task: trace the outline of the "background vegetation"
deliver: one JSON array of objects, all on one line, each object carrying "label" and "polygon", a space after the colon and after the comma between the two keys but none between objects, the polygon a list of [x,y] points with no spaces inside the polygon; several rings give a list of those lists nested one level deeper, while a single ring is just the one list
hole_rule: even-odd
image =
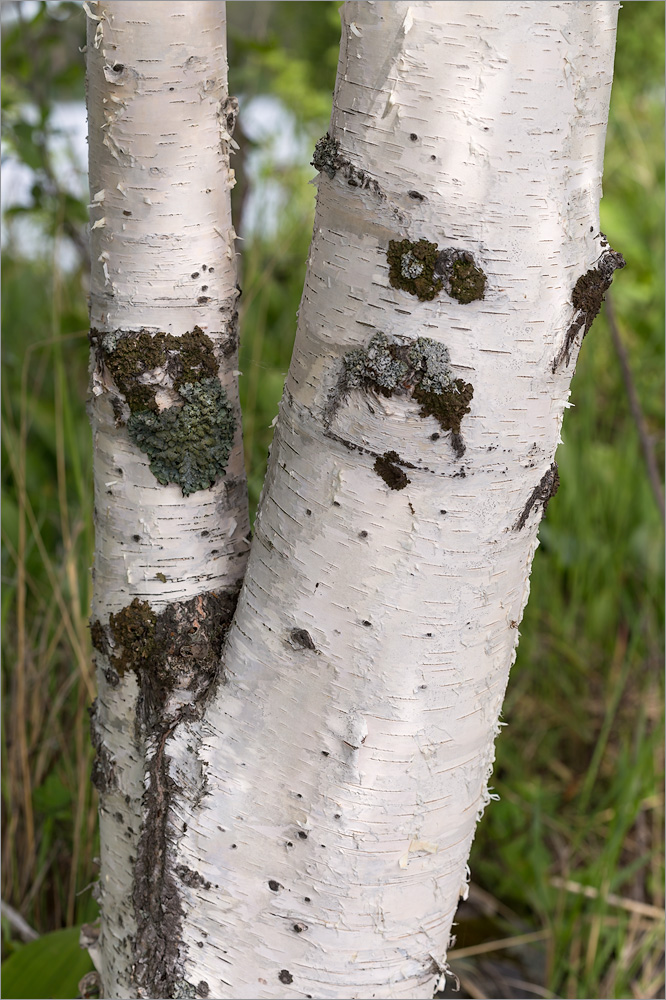
[{"label": "background vegetation", "polygon": [[[504,712],[509,728],[498,742],[494,801],[479,827],[471,859],[473,883],[470,902],[461,907],[452,967],[462,980],[461,997],[653,998],[663,996],[663,527],[607,314],[600,315],[582,350],[558,456],[562,485],[541,527],[530,598]],[[88,627],[92,538],[91,442],[87,418],[86,200],[64,176],[55,155],[58,102],[83,99],[84,14],[75,3],[29,3],[2,26],[3,154],[32,167],[31,193],[25,204],[6,211],[2,268],[3,371],[2,742],[2,898],[41,934],[95,919],[97,828],[87,717],[94,690]],[[240,137],[234,207],[242,247],[242,402],[252,504],[258,499],[274,417],[290,357],[312,223],[311,149],[327,127],[339,39],[338,3],[229,3],[231,84],[252,122],[252,98],[270,94],[276,112],[274,133],[249,128]],[[663,469],[664,191],[664,3],[636,1],[622,7],[606,157],[602,228],[629,262],[612,287],[613,308],[656,465]],[[2,915],[5,997],[73,996],[66,982],[46,983],[39,968],[53,970],[53,958],[19,964],[37,946],[23,943],[14,917]],[[22,250],[18,219],[31,224],[32,255]],[[297,159],[285,156],[279,141],[290,129]]]}]

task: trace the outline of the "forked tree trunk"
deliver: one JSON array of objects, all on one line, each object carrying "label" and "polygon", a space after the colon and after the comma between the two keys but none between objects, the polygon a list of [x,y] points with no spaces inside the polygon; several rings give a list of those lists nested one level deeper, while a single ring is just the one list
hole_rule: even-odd
[{"label": "forked tree trunk", "polygon": [[[427,997],[442,980],[452,920],[468,879],[467,860],[477,820],[485,807],[503,696],[515,649],[541,513],[558,482],[554,458],[578,349],[621,257],[609,249],[597,227],[617,2],[348,2],[331,125],[313,157],[320,174],[317,214],[294,354],[283,399],[244,586],[209,702],[171,730],[174,711],[155,716],[154,704],[175,700],[154,689],[162,676],[159,648],[149,654],[153,680],[142,688],[142,631],[158,626],[107,617],[135,593],[158,611],[167,605],[164,590],[115,574],[104,593],[126,593],[104,605],[104,642],[118,641],[128,669],[114,690],[102,679],[100,703],[122,705],[105,726],[128,779],[119,792],[106,791],[103,807],[141,777],[142,752],[129,723],[137,697],[148,705],[150,767],[141,817],[136,786],[131,787],[134,865],[117,855],[106,818],[106,876],[122,863],[126,876],[103,901],[106,996],[155,996],[371,998]],[[156,488],[139,453],[126,443],[127,462],[145,486],[126,503],[152,525],[157,503],[182,503],[176,486]],[[108,4],[145,13],[143,50],[153,56],[155,4]],[[126,550],[101,542],[122,569],[138,566],[122,520]],[[133,903],[138,929],[116,930],[124,892]],[[176,234],[200,222],[188,198]],[[182,88],[189,62],[182,59],[166,78]],[[143,81],[148,70],[124,54],[117,57]],[[146,844],[161,859],[159,871],[146,868]],[[177,250],[167,243],[166,266],[177,272]],[[120,439],[105,402],[107,435]],[[159,191],[167,199],[175,179],[162,178]],[[176,332],[202,324],[195,311]],[[173,3],[170,11],[211,6]],[[175,130],[164,112],[162,131]]]},{"label": "forked tree trunk", "polygon": [[[101,874],[100,970],[106,997],[170,996],[171,992],[152,992],[178,944],[179,902],[166,852],[179,796],[198,786],[197,758],[186,732],[203,711],[245,568],[249,531],[237,388],[236,272],[230,206],[229,148],[237,106],[227,91],[225,4],[107,0],[89,5],[88,85],[92,258],[91,303],[91,415],[94,443],[96,545],[92,623],[99,695],[92,714],[92,734],[98,753],[93,776],[100,794]],[[185,772],[173,791],[173,771],[180,766]]]}]

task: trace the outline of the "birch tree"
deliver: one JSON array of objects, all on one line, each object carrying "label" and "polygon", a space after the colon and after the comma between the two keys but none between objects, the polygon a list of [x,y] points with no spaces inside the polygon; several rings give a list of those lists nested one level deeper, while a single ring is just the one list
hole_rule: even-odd
[{"label": "birch tree", "polygon": [[443,983],[452,921],[469,879],[467,863],[475,826],[492,795],[489,784],[503,698],[527,595],[539,520],[558,482],[555,454],[577,353],[621,259],[599,231],[598,208],[618,4],[614,2],[346,2],[331,124],[312,157],[319,176],[314,232],[296,338],[238,607],[231,618],[245,559],[247,527],[234,377],[235,301],[228,157],[235,106],[225,90],[223,4],[105,2],[90,7],[89,75],[93,273],[91,320],[97,543],[93,624],[100,691],[93,717],[102,823],[101,930],[97,951],[105,997],[386,998],[428,996]]}]

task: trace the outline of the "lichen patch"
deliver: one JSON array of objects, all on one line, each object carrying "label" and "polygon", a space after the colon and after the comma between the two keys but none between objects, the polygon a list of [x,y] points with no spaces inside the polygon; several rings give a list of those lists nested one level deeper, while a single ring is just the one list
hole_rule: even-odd
[{"label": "lichen patch", "polygon": [[181,487],[184,496],[212,486],[217,478],[225,473],[236,429],[236,422],[224,390],[217,378],[208,378],[199,382],[182,384],[179,391],[185,402],[182,407],[172,406],[158,413],[145,410],[131,415],[128,421],[129,438],[150,458],[150,469],[160,484],[175,483]]},{"label": "lichen patch", "polygon": [[236,429],[236,420],[218,376],[219,368],[211,340],[198,326],[179,337],[163,333],[151,334],[145,331],[135,334],[91,332],[91,341],[97,352],[99,364],[109,371],[129,410],[127,421],[128,434],[133,443],[151,458],[150,469],[160,484],[174,483],[181,487],[184,496],[209,487],[225,472]]},{"label": "lichen patch", "polygon": [[413,242],[407,239],[396,241],[390,240],[387,255],[389,266],[389,281],[392,286],[415,295],[422,301],[432,300],[442,290],[443,282],[434,272],[437,261],[437,245],[424,239]]},{"label": "lichen patch", "polygon": [[[465,452],[465,446],[461,433],[461,424],[464,417],[471,410],[470,404],[474,391],[472,384],[456,378],[451,367],[449,351],[445,345],[426,337],[419,337],[410,344],[399,344],[390,340],[384,333],[376,332],[365,348],[358,348],[346,353],[342,359],[342,371],[337,384],[331,392],[325,414],[325,420],[328,427],[342,398],[353,389],[376,392],[385,396],[396,394],[412,397],[419,405],[419,415],[424,418],[432,415],[438,422],[442,430],[452,432],[451,443],[458,458]],[[437,441],[438,435],[430,438]]]}]

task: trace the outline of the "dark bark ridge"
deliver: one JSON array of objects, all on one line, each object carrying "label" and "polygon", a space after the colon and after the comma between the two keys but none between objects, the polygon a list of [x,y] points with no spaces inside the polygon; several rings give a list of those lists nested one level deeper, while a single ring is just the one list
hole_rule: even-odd
[{"label": "dark bark ridge", "polygon": [[552,363],[553,374],[563,365],[568,366],[576,338],[581,329],[583,330],[581,341],[587,334],[601,307],[605,294],[611,286],[615,270],[624,268],[627,264],[622,254],[610,248],[604,238],[604,249],[595,267],[589,270],[578,278],[572,292],[572,304],[575,310],[573,320],[567,330],[562,348]]},{"label": "dark bark ridge", "polygon": [[[183,913],[180,885],[208,888],[210,884],[199,874],[175,862],[175,846],[183,831],[175,817],[174,802],[182,792],[171,773],[168,743],[179,727],[199,720],[219,678],[223,646],[235,609],[239,587],[205,593],[184,602],[174,602],[158,613],[148,603],[135,598],[128,606],[109,616],[108,623],[94,622],[92,628],[94,644],[121,681],[128,669],[136,674],[140,692],[137,707],[137,729],[146,752],[147,781],[143,797],[143,820],[134,870],[133,904],[137,926],[134,948],[133,980],[144,997],[205,996],[201,989],[183,981],[180,945]],[[106,777],[109,768],[99,736],[92,736],[99,753],[93,773]],[[201,772],[197,803],[206,795],[205,775]],[[196,746],[190,748],[196,758]]]},{"label": "dark bark ridge", "polygon": [[545,514],[549,501],[557,492],[560,482],[557,464],[554,460],[530,495],[523,510],[513,526],[514,531],[522,530],[526,523],[533,508],[540,504],[542,508],[542,515]]}]

